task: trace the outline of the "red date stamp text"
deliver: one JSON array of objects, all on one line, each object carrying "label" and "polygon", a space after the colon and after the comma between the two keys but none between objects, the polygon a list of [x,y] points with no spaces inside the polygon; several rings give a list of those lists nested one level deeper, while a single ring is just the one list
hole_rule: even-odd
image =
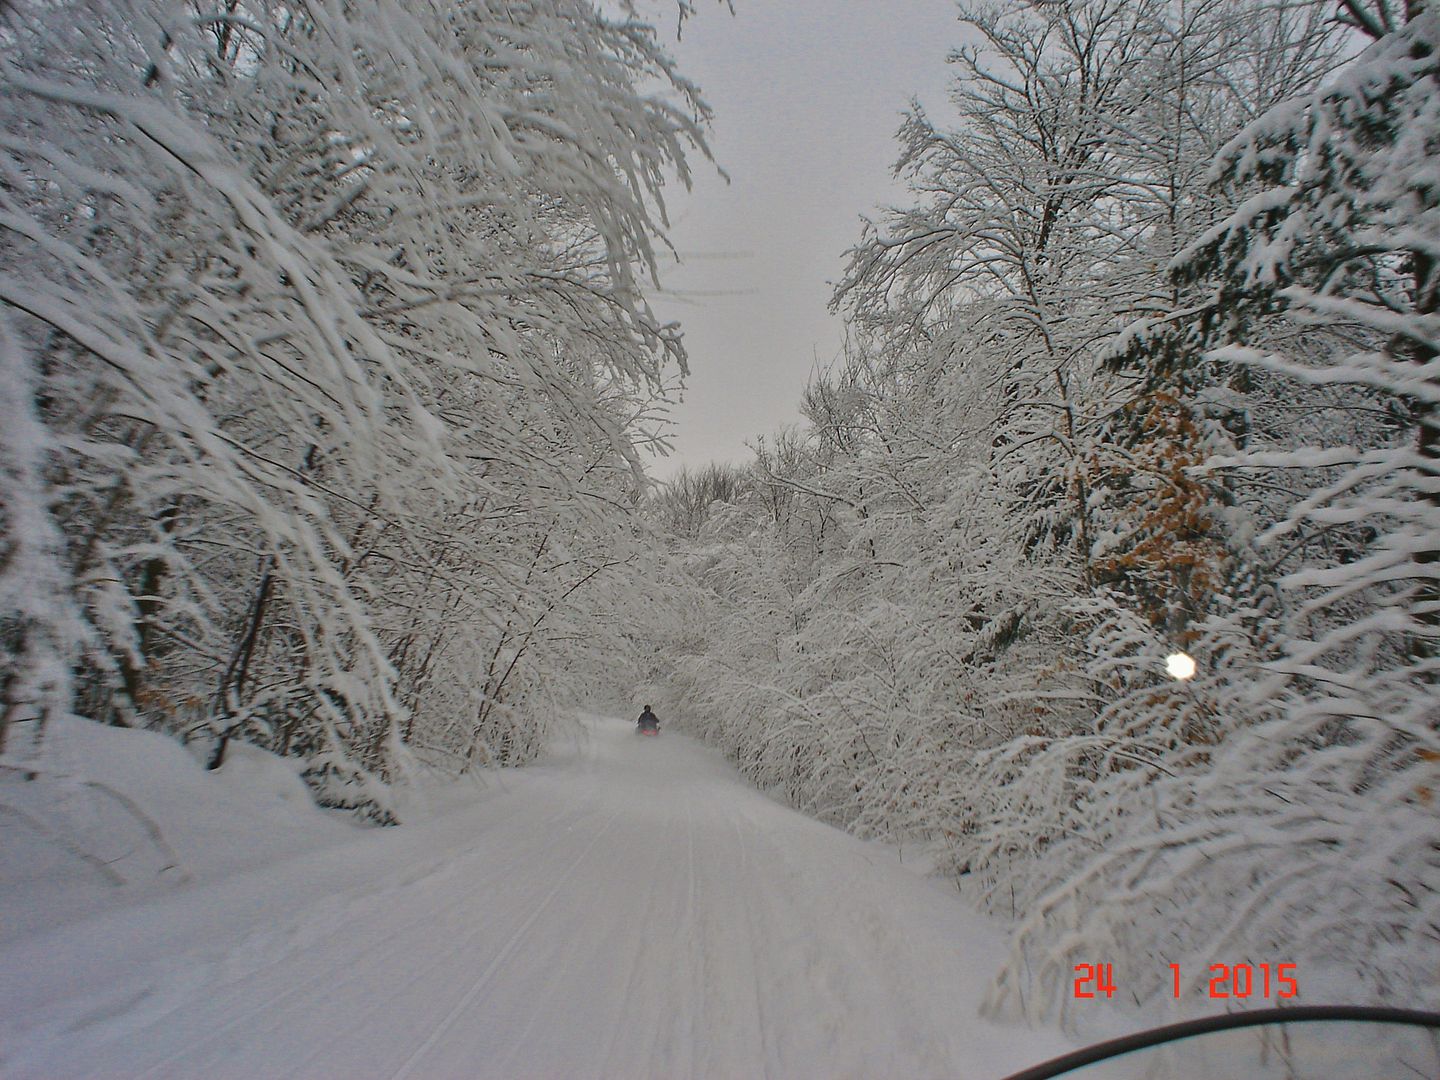
[{"label": "red date stamp text", "polygon": [[[1296,997],[1299,990],[1295,964],[1213,963],[1208,968],[1208,997],[1212,999],[1287,999]],[[1112,963],[1081,963],[1074,966],[1073,996],[1078,999],[1113,998],[1118,988]],[[1181,965],[1171,963],[1172,992],[1176,999],[1182,996],[1183,983]]]}]

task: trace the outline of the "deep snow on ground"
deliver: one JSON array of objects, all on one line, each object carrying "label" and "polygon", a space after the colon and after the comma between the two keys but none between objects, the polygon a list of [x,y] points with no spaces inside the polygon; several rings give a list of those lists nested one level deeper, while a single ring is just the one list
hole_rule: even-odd
[{"label": "deep snow on ground", "polygon": [[[7,764],[0,777],[0,1077],[23,1078],[488,1077],[998,1077],[1073,1047],[1058,1033],[1002,1026],[977,1018],[977,1006],[1005,948],[1000,930],[959,903],[952,889],[907,872],[889,852],[794,813],[751,789],[715,753],[676,733],[642,740],[626,722],[593,717],[539,766],[408,796],[402,827],[372,830],[314,808],[288,764],[244,747],[219,773],[206,773],[184,749],[162,737],[74,722],[57,727],[34,782]],[[1134,1062],[1085,1070],[1083,1080],[1140,1075]],[[1256,1076],[1252,1040],[1233,1075]]]},{"label": "deep snow on ground", "polygon": [[[796,814],[748,788],[718,756],[677,733],[640,740],[625,722],[595,718],[545,763],[411,810],[402,828],[374,831],[313,810],[283,764],[250,751],[218,774],[205,774],[180,748],[155,737],[76,724],[57,735],[79,777],[82,760],[109,761],[104,791],[74,780],[70,847],[99,846],[94,862],[55,848],[60,827],[49,818],[51,855],[37,867],[38,841],[5,845],[0,987],[0,1073],[7,1077],[527,1077],[996,1076],[1070,1048],[1060,1036],[978,1021],[977,1002],[1002,953],[1000,935],[938,884],[905,873],[886,852]],[[115,795],[132,801],[165,840],[165,850]],[[4,836],[22,839],[44,820],[35,809],[30,827],[5,823]],[[12,806],[25,784],[9,773],[0,800]]]}]

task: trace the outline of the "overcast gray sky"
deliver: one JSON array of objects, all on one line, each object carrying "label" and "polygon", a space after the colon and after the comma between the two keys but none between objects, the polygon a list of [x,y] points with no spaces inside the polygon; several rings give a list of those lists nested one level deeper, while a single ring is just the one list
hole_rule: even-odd
[{"label": "overcast gray sky", "polygon": [[[665,268],[663,284],[683,295],[658,298],[657,313],[683,322],[692,371],[683,403],[675,412],[674,455],[653,463],[652,474],[666,478],[683,466],[747,459],[746,442],[798,420],[799,397],[816,361],[825,364],[840,350],[841,322],[826,311],[832,284],[843,272],[845,250],[859,238],[860,216],[902,196],[889,175],[897,150],[893,137],[909,98],[917,95],[936,118],[946,115],[947,54],[962,40],[953,0],[736,0],[733,19],[720,4],[704,2],[675,42],[673,9],[657,1],[649,10],[669,12],[660,24],[683,73],[700,85],[716,114],[711,148],[732,179],[729,185],[702,166],[693,193],[671,192],[672,240],[689,261]],[[740,292],[744,295],[686,296],[695,293]]]}]

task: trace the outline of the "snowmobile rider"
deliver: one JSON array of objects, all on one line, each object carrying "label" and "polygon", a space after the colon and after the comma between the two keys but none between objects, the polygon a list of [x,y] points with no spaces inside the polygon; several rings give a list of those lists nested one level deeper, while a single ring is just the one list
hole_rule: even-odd
[{"label": "snowmobile rider", "polygon": [[637,726],[641,731],[652,730],[658,732],[659,726],[659,722],[658,717],[652,712],[652,708],[648,703],[644,709],[637,722]]}]

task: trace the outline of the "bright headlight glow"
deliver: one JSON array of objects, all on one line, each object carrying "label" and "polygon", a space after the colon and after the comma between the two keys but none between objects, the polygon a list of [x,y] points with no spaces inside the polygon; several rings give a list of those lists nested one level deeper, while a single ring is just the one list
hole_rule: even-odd
[{"label": "bright headlight glow", "polygon": [[1196,674],[1196,662],[1192,657],[1183,652],[1176,652],[1169,655],[1166,660],[1166,669],[1168,674],[1178,680],[1188,680]]}]

